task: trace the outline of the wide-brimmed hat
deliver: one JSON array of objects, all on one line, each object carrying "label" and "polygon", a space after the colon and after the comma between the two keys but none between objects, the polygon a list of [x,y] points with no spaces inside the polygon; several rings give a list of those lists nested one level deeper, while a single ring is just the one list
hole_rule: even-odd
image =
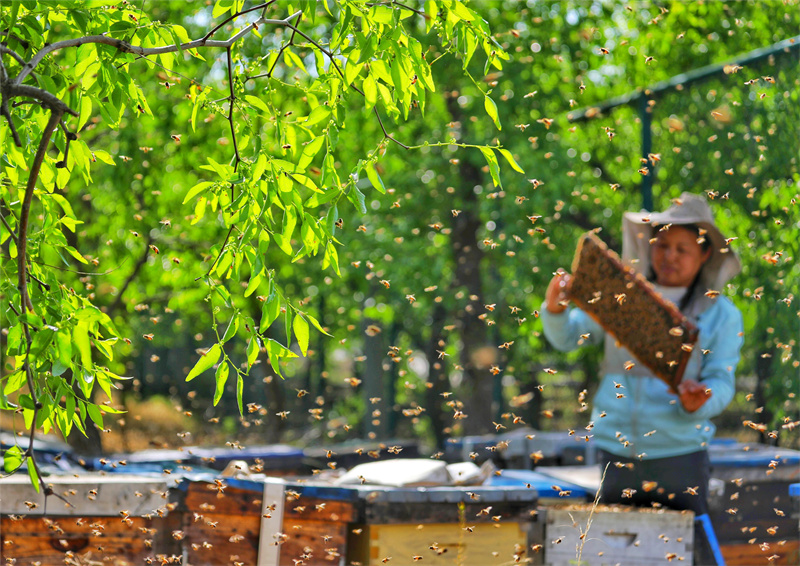
[{"label": "wide-brimmed hat", "polygon": [[711,242],[711,255],[701,269],[699,284],[707,289],[721,290],[728,281],[741,271],[741,262],[727,242],[725,237],[717,227],[710,207],[706,198],[685,191],[678,199],[674,199],[671,206],[662,212],[628,212],[623,215],[623,235],[622,260],[647,276],[650,270],[650,240],[653,236],[654,226],[693,224],[706,232],[702,235]]}]

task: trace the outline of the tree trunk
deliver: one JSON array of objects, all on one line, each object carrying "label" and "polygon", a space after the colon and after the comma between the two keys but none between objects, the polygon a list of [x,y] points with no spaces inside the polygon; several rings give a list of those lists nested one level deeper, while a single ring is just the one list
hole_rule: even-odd
[{"label": "tree trunk", "polygon": [[[467,159],[461,159],[459,166],[459,184],[457,188],[462,212],[452,218],[451,242],[455,265],[454,286],[467,292],[467,305],[458,315],[457,320],[461,341],[460,361],[464,372],[461,395],[467,418],[461,421],[464,434],[481,434],[490,430],[494,410],[492,405],[493,381],[490,369],[497,361],[498,348],[490,344],[486,323],[477,317],[485,311],[483,286],[481,276],[481,265],[484,253],[478,246],[478,232],[482,224],[479,214],[479,204],[473,187],[482,184],[484,179],[480,169]],[[447,100],[447,106],[454,121],[461,121],[463,129],[466,123],[456,99],[450,96]]]},{"label": "tree trunk", "polygon": [[443,394],[449,389],[449,382],[446,367],[439,358],[438,350],[444,350],[445,344],[444,337],[442,332],[447,313],[441,303],[436,303],[433,312],[431,322],[429,326],[431,331],[429,339],[425,348],[425,353],[429,366],[428,382],[429,386],[426,392],[425,404],[427,415],[430,420],[437,450],[443,450],[446,437],[445,427],[447,422],[447,416],[443,408],[444,399]]}]

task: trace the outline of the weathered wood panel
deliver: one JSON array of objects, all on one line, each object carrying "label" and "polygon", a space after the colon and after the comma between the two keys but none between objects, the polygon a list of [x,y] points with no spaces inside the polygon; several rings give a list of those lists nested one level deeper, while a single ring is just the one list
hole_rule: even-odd
[{"label": "weathered wood panel", "polygon": [[346,543],[348,528],[347,524],[334,522],[299,519],[284,517],[284,532],[285,538],[280,547],[280,563],[289,565],[302,563],[307,566],[339,564],[346,551]]},{"label": "weathered wood panel", "polygon": [[238,562],[247,565],[255,565],[257,561],[261,517],[257,514],[243,515],[196,511],[184,515],[184,536],[183,547],[187,557],[187,563],[193,566],[215,566],[231,564]]},{"label": "weathered wood panel", "polygon": [[299,490],[287,489],[283,510],[283,521],[280,531],[266,534],[266,539],[260,542],[260,532],[262,516],[262,493],[230,486],[220,490],[216,484],[196,482],[188,486],[185,502],[186,547],[191,566],[215,566],[219,564],[256,564],[260,544],[278,544],[281,564],[293,564],[296,559],[309,566],[338,564],[345,552],[347,526],[356,516],[354,501],[341,501],[303,495]]},{"label": "weathered wood panel", "polygon": [[16,564],[63,565],[70,556],[79,564],[90,564],[95,561],[122,566],[129,564],[143,564],[146,558],[155,559],[156,555],[181,556],[181,525],[179,516],[149,519],[136,517],[114,519],[106,517],[65,517],[57,518],[25,517],[14,520],[4,515],[0,520],[0,555],[3,560],[16,560]]},{"label": "weathered wood panel", "polygon": [[[768,546],[764,547],[760,543],[746,544],[723,545],[720,547],[727,566],[795,566],[800,563],[800,540],[785,540],[779,538],[768,542]],[[784,544],[779,544],[783,540]]]},{"label": "weathered wood panel", "polygon": [[546,527],[544,539],[544,552],[545,564],[555,566],[578,561],[579,547],[581,564],[592,565],[615,564],[634,566],[676,563],[683,561],[691,563],[694,544],[694,514],[676,511],[643,509],[624,506],[600,506],[590,515],[591,505],[554,507],[540,510],[545,514]]}]

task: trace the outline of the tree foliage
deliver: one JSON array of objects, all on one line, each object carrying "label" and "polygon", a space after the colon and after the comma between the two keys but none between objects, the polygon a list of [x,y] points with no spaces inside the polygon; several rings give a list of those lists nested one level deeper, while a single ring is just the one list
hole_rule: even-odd
[{"label": "tree foliage", "polygon": [[[744,311],[747,333],[740,375],[741,403],[763,407],[747,425],[774,434],[795,422],[797,298],[798,91],[798,49],[792,47],[745,65],[732,64],[742,54],[791,39],[800,22],[797,3],[470,2],[220,2],[204,7],[168,2],[141,7],[123,3],[110,8],[99,2],[28,2],[3,6],[2,13],[2,252],[6,359],[0,396],[3,410],[22,412],[28,428],[90,434],[118,409],[113,390],[174,395],[185,408],[209,417],[238,413],[242,425],[266,424],[264,435],[289,427],[345,439],[350,431],[425,435],[441,446],[451,435],[488,432],[525,423],[546,429],[551,415],[578,423],[600,359],[597,350],[562,356],[551,351],[539,335],[537,315],[551,272],[569,263],[579,233],[602,226],[601,236],[616,248],[623,211],[640,208],[643,175],[653,179],[655,208],[664,208],[685,189],[707,194],[723,232],[734,237],[746,271],[723,292]],[[665,81],[714,63],[728,68],[697,81],[660,89]],[[642,111],[652,119],[651,155],[641,155]],[[618,95],[635,101],[603,112],[592,110]],[[5,459],[12,469],[30,455],[15,451]]]},{"label": "tree foliage", "polygon": [[[455,52],[470,60],[478,50],[491,68],[507,57],[491,36],[484,20],[460,1],[428,2],[419,10],[400,3],[267,2],[259,5],[222,0],[187,15],[175,3],[167,6],[164,20],[125,2],[109,8],[102,2],[16,2],[3,8],[2,111],[4,241],[3,292],[9,329],[6,344],[8,374],[3,377],[2,409],[21,411],[30,430],[57,428],[67,437],[74,427],[85,433],[88,419],[102,429],[105,414],[114,412],[111,390],[124,378],[111,368],[126,339],[127,323],[111,318],[122,305],[124,293],[150,259],[163,257],[162,289],[195,288],[188,296],[204,302],[211,320],[211,337],[187,376],[187,382],[215,367],[216,405],[228,380],[235,381],[240,414],[244,379],[262,351],[279,377],[283,361],[308,351],[311,330],[326,333],[314,314],[286,292],[275,266],[313,258],[325,272],[339,274],[337,227],[340,209],[351,207],[365,214],[365,192],[386,190],[374,164],[390,142],[406,148],[385,126],[425,111],[426,97],[435,90],[430,49],[449,59]],[[169,170],[169,159],[195,135],[220,135],[218,151],[190,156],[176,185],[145,191],[147,170],[159,161]],[[339,141],[350,115],[359,106],[381,129],[361,154],[343,156]],[[163,118],[176,131],[148,146],[120,134],[112,152],[103,143],[109,133]],[[137,258],[122,287],[95,292],[95,279],[108,286],[98,269],[105,255],[127,265],[126,256]],[[155,115],[144,86],[159,79],[173,93],[168,106]],[[178,226],[158,212],[191,207],[176,243],[169,241]],[[110,195],[96,194],[94,176],[111,175],[117,186]],[[113,215],[130,211],[142,227],[125,233]],[[177,270],[183,258],[172,250],[189,247],[187,266]],[[90,218],[106,213],[100,233]],[[259,314],[249,308],[252,295],[259,297]],[[104,403],[93,400],[96,385],[106,396]],[[426,30],[419,40],[408,28]],[[284,331],[277,339],[272,327],[279,324]],[[85,202],[84,216],[74,210]]]}]

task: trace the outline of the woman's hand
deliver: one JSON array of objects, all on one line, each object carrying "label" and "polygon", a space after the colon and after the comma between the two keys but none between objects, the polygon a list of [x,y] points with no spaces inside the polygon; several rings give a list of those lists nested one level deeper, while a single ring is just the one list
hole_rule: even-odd
[{"label": "woman's hand", "polygon": [[568,294],[571,283],[571,275],[560,267],[555,273],[547,288],[546,295],[546,307],[547,311],[553,314],[560,314],[566,310],[568,301]]},{"label": "woman's hand", "polygon": [[712,395],[712,391],[696,381],[692,380],[684,380],[678,386],[678,393],[680,401],[683,407],[687,412],[692,413],[698,410]]}]

